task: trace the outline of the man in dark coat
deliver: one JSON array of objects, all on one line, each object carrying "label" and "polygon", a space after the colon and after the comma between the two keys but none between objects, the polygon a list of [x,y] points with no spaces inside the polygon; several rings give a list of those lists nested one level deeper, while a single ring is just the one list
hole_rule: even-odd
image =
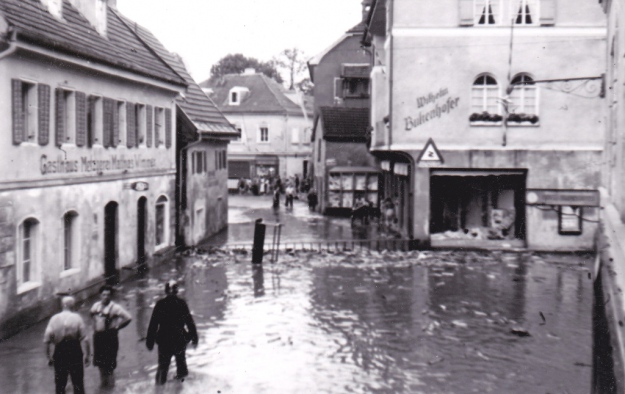
[{"label": "man in dark coat", "polygon": [[177,296],[178,290],[178,284],[174,281],[169,281],[165,287],[166,297],[158,301],[154,308],[147,332],[146,345],[149,350],[153,349],[154,343],[158,343],[158,367],[156,375],[156,384],[161,385],[165,384],[172,355],[175,356],[177,371],[176,378],[182,380],[188,375],[186,360],[186,344],[191,341],[193,346],[197,346],[198,338],[196,327],[186,302]]}]

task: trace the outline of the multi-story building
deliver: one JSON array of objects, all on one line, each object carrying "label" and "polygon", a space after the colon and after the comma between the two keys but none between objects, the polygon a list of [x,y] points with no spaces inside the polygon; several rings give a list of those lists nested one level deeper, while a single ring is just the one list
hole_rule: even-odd
[{"label": "multi-story building", "polygon": [[372,153],[379,156],[389,184],[385,188],[395,200],[402,229],[410,237],[431,245],[491,245],[552,250],[591,250],[597,226],[605,121],[603,106],[600,98],[605,46],[605,18],[597,6],[588,1],[540,0],[442,0],[434,2],[417,2],[406,0],[375,0],[372,5],[367,27],[367,42],[372,44],[373,59],[372,82]]},{"label": "multi-story building", "polygon": [[370,132],[369,110],[371,101],[370,91],[371,51],[362,45],[371,0],[362,1],[363,19],[325,50],[309,60],[308,65],[311,79],[314,83],[315,110],[314,115],[312,171],[314,179],[314,185],[319,196],[319,206],[321,211],[327,213],[350,209],[359,200],[363,201],[367,200],[377,207],[378,199],[379,172],[376,162],[376,158],[369,153],[367,145]]},{"label": "multi-story building", "polygon": [[133,26],[118,13],[113,0],[30,1],[0,0],[0,93],[4,98],[0,110],[3,134],[0,140],[0,231],[2,239],[0,253],[0,338],[43,317],[59,307],[55,295],[89,289],[105,278],[115,281],[122,267],[134,265],[148,256],[168,250],[174,247],[176,156],[174,129],[176,122],[175,99],[186,87],[186,81],[153,52],[137,35]]},{"label": "multi-story building", "polygon": [[300,179],[307,176],[311,153],[310,139],[312,126],[312,115],[303,101],[299,99],[299,104],[290,98],[285,89],[274,80],[252,69],[248,69],[242,74],[228,74],[216,80],[209,80],[200,84],[220,110],[240,133],[241,137],[231,142],[228,148],[228,173],[234,187],[239,178],[249,179],[265,177],[273,178],[278,176],[285,178],[299,176]]}]

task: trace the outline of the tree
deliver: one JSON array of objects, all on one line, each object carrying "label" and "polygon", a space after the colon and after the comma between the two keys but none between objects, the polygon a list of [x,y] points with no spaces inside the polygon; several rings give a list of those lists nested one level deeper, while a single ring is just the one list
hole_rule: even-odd
[{"label": "tree", "polygon": [[273,59],[274,64],[285,71],[289,77],[289,90],[293,90],[296,86],[295,79],[302,79],[301,76],[302,72],[307,68],[304,52],[297,48],[283,50],[280,54]]},{"label": "tree", "polygon": [[246,68],[254,68],[258,72],[272,78],[281,84],[283,80],[273,61],[264,62],[252,57],[247,57],[242,54],[238,53],[236,54],[228,54],[211,67],[211,80],[217,79],[227,74],[240,74],[244,72]]}]

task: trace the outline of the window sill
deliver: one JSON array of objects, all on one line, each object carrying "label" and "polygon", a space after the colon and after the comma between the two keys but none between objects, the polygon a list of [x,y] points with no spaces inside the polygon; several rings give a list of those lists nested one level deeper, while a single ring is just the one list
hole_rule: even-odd
[{"label": "window sill", "polygon": [[71,268],[61,272],[59,276],[61,278],[69,277],[81,272],[81,269],[79,268]]},{"label": "window sill", "polygon": [[63,149],[69,148],[72,149],[76,148],[76,146],[74,142],[65,142],[67,143],[62,143],[60,147]]},{"label": "window sill", "polygon": [[27,282],[20,285],[17,289],[17,294],[22,294],[31,291],[40,287],[42,283],[38,282],[34,282],[30,281],[32,282]]},{"label": "window sill", "polygon": [[473,127],[498,127],[502,126],[503,122],[502,121],[496,122],[475,121],[474,121],[470,122],[470,126]]}]

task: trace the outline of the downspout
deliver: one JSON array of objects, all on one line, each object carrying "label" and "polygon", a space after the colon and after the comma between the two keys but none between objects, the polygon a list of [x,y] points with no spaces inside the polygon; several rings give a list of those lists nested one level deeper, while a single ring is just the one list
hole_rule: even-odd
[{"label": "downspout", "polygon": [[393,62],[394,57],[393,44],[394,32],[393,34],[394,24],[394,4],[393,0],[389,0],[390,8],[388,19],[389,19],[388,23],[390,27],[390,37],[389,50],[390,54],[389,59],[389,123],[388,146],[389,151],[392,145],[393,125],[393,77],[394,73]]}]

